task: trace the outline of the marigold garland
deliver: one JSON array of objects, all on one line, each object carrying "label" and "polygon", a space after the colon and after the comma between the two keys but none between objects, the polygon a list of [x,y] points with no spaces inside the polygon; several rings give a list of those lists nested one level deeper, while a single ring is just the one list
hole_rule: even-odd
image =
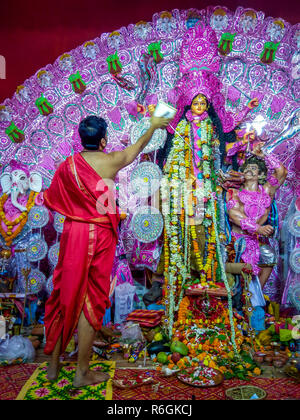
[{"label": "marigold garland", "polygon": [[[0,217],[1,221],[3,221],[7,228],[7,231],[4,230],[0,221],[0,233],[3,237],[5,241],[6,246],[10,247],[14,239],[20,234],[27,222],[28,218],[28,214],[31,209],[35,203],[35,199],[38,194],[37,192],[31,191],[26,205],[27,210],[22,212],[15,220],[11,221],[6,218],[4,211],[4,206],[9,196],[5,192],[0,198]],[[13,228],[16,226],[18,227],[13,231]]]},{"label": "marigold garland", "polygon": [[[217,267],[218,263],[216,257],[216,235],[212,215],[215,211],[213,191],[215,190],[213,167],[212,141],[213,129],[210,119],[206,119],[196,128],[183,119],[177,127],[172,148],[165,166],[165,174],[161,184],[162,209],[165,220],[164,247],[165,251],[165,294],[163,302],[167,308],[165,321],[171,337],[174,318],[174,311],[178,310],[184,294],[184,289],[191,277],[190,270],[191,249],[194,251],[201,284],[205,285],[216,280]],[[197,239],[196,227],[194,223],[194,208],[201,200],[205,200],[204,216],[203,223],[208,232],[208,239],[206,243],[206,251],[204,256],[201,255]],[[191,190],[186,193],[179,181],[188,180],[192,181]],[[196,130],[197,142],[199,149],[197,156],[194,146],[194,130]],[[203,188],[198,188],[196,178],[203,181]],[[170,191],[170,197],[167,196]],[[178,209],[180,203],[181,209]],[[179,201],[179,193],[181,196]]]}]

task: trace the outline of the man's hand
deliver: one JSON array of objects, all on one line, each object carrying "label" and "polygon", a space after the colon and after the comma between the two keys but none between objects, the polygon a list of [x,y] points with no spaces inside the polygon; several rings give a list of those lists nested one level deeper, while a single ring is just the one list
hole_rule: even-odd
[{"label": "man's hand", "polygon": [[152,104],[151,103],[148,107],[148,111],[151,117],[153,115],[156,107],[156,105]]},{"label": "man's hand", "polygon": [[257,107],[258,107],[259,103],[258,98],[253,98],[247,105],[250,110],[251,108],[251,110]]},{"label": "man's hand", "polygon": [[264,236],[271,236],[273,234],[274,230],[272,226],[270,225],[264,225],[266,226],[261,226],[257,231],[258,234]]},{"label": "man's hand", "polygon": [[162,129],[166,128],[171,120],[163,117],[156,117],[152,116],[150,121],[151,125],[152,128],[157,129],[161,128]]}]

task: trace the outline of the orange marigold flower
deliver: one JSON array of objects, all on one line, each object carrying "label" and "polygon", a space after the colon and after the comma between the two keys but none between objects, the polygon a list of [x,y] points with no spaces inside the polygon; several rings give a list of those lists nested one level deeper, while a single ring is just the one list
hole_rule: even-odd
[{"label": "orange marigold flower", "polygon": [[261,369],[257,368],[256,367],[253,371],[253,373],[257,376],[259,376],[261,373]]}]

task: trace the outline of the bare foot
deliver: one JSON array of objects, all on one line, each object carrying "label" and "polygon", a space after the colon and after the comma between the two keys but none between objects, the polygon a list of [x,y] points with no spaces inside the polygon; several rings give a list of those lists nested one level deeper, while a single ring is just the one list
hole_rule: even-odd
[{"label": "bare foot", "polygon": [[82,372],[76,372],[75,377],[73,383],[74,388],[79,388],[85,386],[101,383],[106,381],[110,379],[110,375],[107,373],[88,370],[84,375]]},{"label": "bare foot", "polygon": [[59,375],[61,368],[62,367],[60,363],[56,363],[50,362],[52,363],[49,363],[47,374],[47,377],[49,381],[56,381]]}]

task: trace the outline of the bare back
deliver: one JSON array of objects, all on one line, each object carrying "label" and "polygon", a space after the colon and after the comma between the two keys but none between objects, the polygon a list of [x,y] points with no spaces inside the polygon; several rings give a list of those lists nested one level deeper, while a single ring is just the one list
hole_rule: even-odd
[{"label": "bare back", "polygon": [[102,179],[109,179],[114,180],[117,173],[117,169],[113,163],[113,159],[111,155],[100,151],[93,152],[87,151],[89,152],[82,151],[81,155],[86,162],[100,175]]}]

